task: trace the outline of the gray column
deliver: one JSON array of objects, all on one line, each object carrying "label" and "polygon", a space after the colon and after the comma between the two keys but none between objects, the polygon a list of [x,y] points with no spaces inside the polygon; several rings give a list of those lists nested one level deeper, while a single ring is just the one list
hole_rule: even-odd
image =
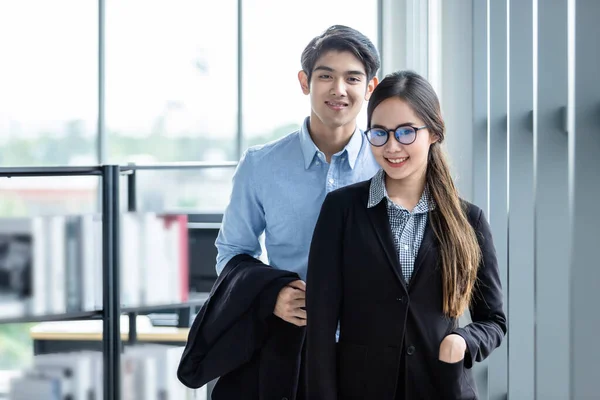
[{"label": "gray column", "polygon": [[407,67],[416,71],[424,77],[429,77],[428,70],[428,23],[429,19],[428,12],[428,1],[416,0],[405,0],[406,6],[404,13],[405,14],[407,42],[406,41],[407,53]]},{"label": "gray column", "polygon": [[400,69],[405,69],[407,66],[407,36],[405,20],[406,20],[406,0],[380,0],[379,6],[382,26],[380,40],[380,52],[382,64],[381,69],[381,77]]},{"label": "gray column", "polygon": [[600,212],[597,207],[600,193],[600,54],[598,50],[600,45],[600,3],[596,0],[570,0],[570,24],[569,107],[570,122],[569,127],[569,174],[570,216],[572,224],[572,248],[570,268],[570,297],[571,359],[570,366],[571,378],[570,399],[590,399],[598,397],[600,378],[600,344],[598,339],[600,330],[600,312],[598,308],[598,288],[600,284],[600,260],[598,250],[600,246]]},{"label": "gray column", "polygon": [[[496,248],[501,280],[505,293],[507,288],[507,241],[508,227],[507,180],[507,0],[489,0],[488,5],[489,45],[488,49],[489,69],[488,85],[489,107],[488,132],[489,178],[489,211],[488,215]],[[489,360],[488,385],[489,400],[506,399],[507,387],[507,339],[501,346],[493,352]],[[505,310],[509,308],[508,299],[505,295]]]},{"label": "gray column", "polygon": [[509,155],[509,196],[508,285],[505,289],[505,295],[508,299],[508,312],[510,316],[508,339],[508,395],[510,399],[534,399],[534,297],[533,293],[534,281],[534,247],[533,150],[533,122],[532,118],[533,102],[533,5],[531,1],[510,0],[509,8],[508,121]]},{"label": "gray column", "polygon": [[428,79],[428,2],[419,0],[379,0],[379,16],[381,23],[379,43],[382,63],[380,76],[384,76],[399,69],[412,69]]},{"label": "gray column", "polygon": [[536,45],[534,55],[534,163],[535,211],[535,310],[536,314],[535,353],[535,380],[536,400],[568,399],[569,377],[569,320],[568,316],[569,270],[569,226],[567,184],[567,150],[568,142],[564,118],[567,102],[567,0],[534,0],[534,23],[537,19]]},{"label": "gray column", "polygon": [[[445,143],[451,161],[453,178],[461,196],[469,201],[473,201],[473,126],[470,122],[473,118],[473,65],[470,61],[473,57],[473,6],[471,2],[464,1],[450,2],[441,2],[442,25],[441,38],[442,43],[441,66],[441,104],[447,132]],[[481,135],[486,135],[484,130]]]},{"label": "gray column", "polygon": [[487,172],[488,161],[487,148],[487,125],[488,113],[487,106],[488,102],[487,89],[488,76],[487,65],[487,44],[488,40],[487,23],[487,15],[488,5],[487,0],[473,0],[473,98],[473,178],[473,202],[483,209],[488,213]]},{"label": "gray column", "polygon": [[[488,36],[487,27],[487,15],[488,5],[487,0],[472,0],[473,9],[472,20],[473,31],[472,35],[473,43],[473,52],[472,56],[473,68],[472,94],[473,98],[473,114],[472,119],[473,131],[472,148],[473,152],[472,165],[472,192],[473,203],[482,208],[489,215],[488,205],[487,182],[488,161],[487,150],[487,121],[488,117],[487,110],[488,99],[487,94],[487,40]],[[475,365],[473,371],[480,396],[482,400],[488,400],[488,359]]]}]

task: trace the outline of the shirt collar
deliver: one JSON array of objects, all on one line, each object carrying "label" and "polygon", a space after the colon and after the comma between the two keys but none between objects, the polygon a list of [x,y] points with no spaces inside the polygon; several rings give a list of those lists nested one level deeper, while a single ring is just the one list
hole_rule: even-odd
[{"label": "shirt collar", "polygon": [[369,197],[367,207],[371,208],[375,206],[381,202],[387,196],[387,192],[385,186],[385,173],[383,169],[380,169],[373,177],[371,180],[370,187]]},{"label": "shirt collar", "polygon": [[[385,198],[388,202],[393,203],[389,197],[385,185],[385,171],[381,168],[371,180],[369,196],[367,207],[370,208],[374,207],[378,204]],[[427,213],[429,210],[434,208],[434,204],[427,186],[426,186],[418,203],[411,213],[414,214],[418,214]]]},{"label": "shirt collar", "polygon": [[363,135],[361,130],[357,126],[349,142],[345,148],[347,155],[348,163],[351,169],[354,169],[357,160],[361,149],[363,144]]},{"label": "shirt collar", "polygon": [[[319,150],[311,138],[309,131],[309,127],[310,117],[306,117],[300,131],[300,144],[304,159],[305,169],[309,168],[314,160],[315,156],[319,153]],[[363,143],[362,131],[357,127],[351,137],[349,142],[341,152],[336,154],[342,155],[345,152],[347,156],[348,163],[351,169],[354,169]]]}]

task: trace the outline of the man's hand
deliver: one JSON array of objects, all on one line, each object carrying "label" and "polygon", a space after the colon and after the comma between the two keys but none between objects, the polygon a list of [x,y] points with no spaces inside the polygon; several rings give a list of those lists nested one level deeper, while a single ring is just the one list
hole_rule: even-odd
[{"label": "man's hand", "polygon": [[439,353],[439,360],[448,363],[456,363],[462,360],[465,356],[467,348],[466,342],[462,336],[456,334],[452,334],[445,337],[442,342],[440,346]]},{"label": "man's hand", "polygon": [[274,312],[274,314],[285,321],[293,324],[297,326],[306,326],[306,319],[307,317],[305,308],[306,296],[306,283],[300,280],[298,280],[291,283],[287,286],[281,289],[278,296]]}]

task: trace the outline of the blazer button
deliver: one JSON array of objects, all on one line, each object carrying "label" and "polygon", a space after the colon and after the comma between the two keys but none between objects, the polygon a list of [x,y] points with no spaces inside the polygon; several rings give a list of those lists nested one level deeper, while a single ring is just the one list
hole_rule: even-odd
[{"label": "blazer button", "polygon": [[397,298],[396,299],[396,300],[403,303],[405,302],[405,298],[403,297],[399,297]]},{"label": "blazer button", "polygon": [[413,355],[415,351],[415,347],[413,346],[409,346],[407,349],[407,354],[409,355]]}]

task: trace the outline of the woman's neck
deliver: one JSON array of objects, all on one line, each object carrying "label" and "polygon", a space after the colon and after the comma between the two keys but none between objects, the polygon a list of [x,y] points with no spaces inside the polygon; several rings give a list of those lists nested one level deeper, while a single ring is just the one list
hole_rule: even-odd
[{"label": "woman's neck", "polygon": [[425,171],[421,174],[414,174],[403,179],[393,179],[386,175],[385,182],[386,186],[386,190],[390,199],[397,204],[412,212],[412,211],[419,202],[424,190],[426,182],[426,176]]}]

